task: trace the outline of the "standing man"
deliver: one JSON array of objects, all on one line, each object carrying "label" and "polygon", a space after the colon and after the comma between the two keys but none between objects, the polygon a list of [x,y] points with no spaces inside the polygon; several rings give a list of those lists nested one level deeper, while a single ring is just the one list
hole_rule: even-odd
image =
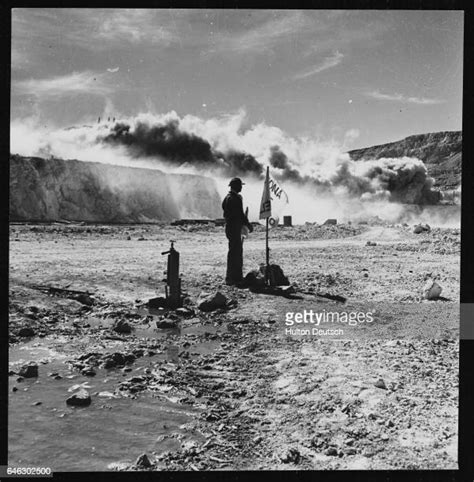
[{"label": "standing man", "polygon": [[230,190],[224,199],[222,205],[226,222],[225,231],[227,237],[229,241],[229,247],[227,261],[226,285],[237,285],[242,282],[243,252],[241,233],[243,226],[248,226],[249,232],[253,232],[253,228],[244,212],[242,197],[239,193],[241,192],[243,183],[240,178],[234,178],[229,182]]}]

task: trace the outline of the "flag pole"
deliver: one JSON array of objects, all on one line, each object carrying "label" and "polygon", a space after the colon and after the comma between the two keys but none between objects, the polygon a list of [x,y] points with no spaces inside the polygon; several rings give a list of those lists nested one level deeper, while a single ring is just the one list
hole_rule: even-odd
[{"label": "flag pole", "polygon": [[265,238],[266,244],[266,248],[265,281],[265,285],[269,285],[269,248],[268,244],[269,238],[269,219],[271,215],[271,200],[269,184],[269,166],[267,166],[266,175],[260,208],[260,214],[259,219],[266,219],[266,234]]},{"label": "flag pole", "polygon": [[265,284],[268,285],[269,279],[269,248],[268,244],[269,238],[269,219],[267,216],[266,221],[266,260],[265,279]]},{"label": "flag pole", "polygon": [[[267,215],[266,222],[266,259],[265,280],[265,284],[268,285],[269,283],[269,218]],[[269,188],[268,189],[269,178],[269,166],[267,166],[266,180],[267,184],[267,191]]]}]

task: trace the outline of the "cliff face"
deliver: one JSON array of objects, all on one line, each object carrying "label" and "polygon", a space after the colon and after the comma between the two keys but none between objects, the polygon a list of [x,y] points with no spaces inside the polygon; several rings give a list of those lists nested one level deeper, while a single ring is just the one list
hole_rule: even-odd
[{"label": "cliff face", "polygon": [[214,180],[201,176],[178,174],[166,174],[161,171],[71,160],[47,159],[10,155],[10,221],[47,221],[60,220],[98,222],[118,222],[123,223],[169,221],[183,217],[217,218],[221,216],[221,202]]},{"label": "cliff face", "polygon": [[429,174],[435,181],[434,188],[441,190],[455,190],[461,185],[462,146],[462,132],[458,131],[441,132],[410,136],[400,141],[349,151],[348,153],[353,160],[359,160],[378,159],[383,157],[396,158],[405,156],[418,158],[425,163]]}]

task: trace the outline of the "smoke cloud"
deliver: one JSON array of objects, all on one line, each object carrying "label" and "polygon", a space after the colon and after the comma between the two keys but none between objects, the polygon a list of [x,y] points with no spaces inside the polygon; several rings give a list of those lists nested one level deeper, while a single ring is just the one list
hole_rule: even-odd
[{"label": "smoke cloud", "polygon": [[210,144],[205,140],[195,135],[180,130],[178,121],[174,119],[162,125],[149,125],[143,122],[138,122],[133,126],[124,122],[118,122],[110,127],[110,132],[104,136],[100,136],[96,139],[107,144],[125,146],[133,157],[159,158],[171,162],[183,163],[188,162],[195,164],[207,164],[212,165],[215,161]]},{"label": "smoke cloud", "polygon": [[217,118],[203,119],[190,115],[180,116],[173,111],[163,115],[143,113],[133,117],[57,130],[42,129],[32,120],[14,120],[11,125],[11,152],[29,156],[54,157],[158,169],[168,172],[196,173],[215,177],[224,194],[230,177],[241,176],[247,184],[245,194],[252,200],[251,217],[257,219],[265,167],[270,164],[272,174],[289,194],[288,214],[293,215],[296,222],[320,220],[338,213],[342,219],[364,214],[393,219],[399,214],[401,203],[424,205],[437,203],[440,195],[432,189],[432,182],[422,161],[412,158],[406,158],[354,161],[334,142],[304,137],[290,137],[279,128],[265,124],[249,125],[244,111]]}]

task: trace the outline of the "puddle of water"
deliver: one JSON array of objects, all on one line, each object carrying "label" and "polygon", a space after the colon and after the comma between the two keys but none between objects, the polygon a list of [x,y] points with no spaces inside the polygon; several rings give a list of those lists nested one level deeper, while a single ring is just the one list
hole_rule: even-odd
[{"label": "puddle of water", "polygon": [[[154,368],[158,359],[166,360],[178,366],[181,362],[180,353],[184,350],[189,352],[191,357],[210,354],[219,349],[223,338],[213,339],[213,335],[236,332],[235,326],[226,324],[217,326],[181,321],[172,329],[157,329],[155,323],[164,310],[146,310],[146,314],[152,316],[148,324],[136,325],[132,334],[133,338],[158,339],[165,341],[166,348],[162,353],[137,359],[131,367],[132,371],[125,373],[120,370],[96,369],[96,377],[86,377],[70,369],[66,361],[76,356],[78,351],[120,351],[128,347],[129,341],[112,340],[102,341],[93,334],[87,334],[80,338],[64,335],[43,338],[40,342],[36,339],[10,347],[9,355],[10,369],[15,370],[31,360],[39,364],[39,378],[16,382],[16,376],[9,377],[9,466],[48,466],[57,471],[103,471],[123,462],[133,462],[140,454],[180,449],[180,442],[176,437],[186,437],[196,441],[203,437],[198,433],[186,431],[185,425],[195,421],[199,409],[179,404],[178,399],[171,394],[139,394],[136,399],[114,395],[115,390],[119,382],[136,374],[141,374],[144,368]],[[84,408],[74,408],[66,405],[66,400],[71,394],[71,386],[87,383],[87,388],[92,398],[92,405]],[[115,320],[91,317],[86,322],[93,331],[110,328]],[[47,374],[58,372],[64,378],[57,380]],[[185,339],[190,345],[182,345]],[[19,390],[12,392],[14,385]]]},{"label": "puddle of water", "polygon": [[[182,321],[178,321],[176,327],[172,328],[157,328],[156,323],[162,315],[166,315],[167,309],[153,308],[143,306],[138,309],[139,314],[150,316],[150,322],[141,326],[135,326],[133,334],[139,338],[145,338],[170,339],[177,340],[184,337],[202,337],[211,336],[216,334],[235,333],[235,327],[231,324],[225,324],[217,326],[211,325],[203,325],[199,323],[189,323],[189,319],[184,318]],[[191,345],[190,351],[199,354],[208,354],[219,348],[220,342],[211,339],[206,341]]]},{"label": "puddle of water", "polygon": [[58,354],[54,349],[44,346],[37,346],[25,344],[25,345],[19,347],[15,350],[10,350],[10,356],[9,363],[15,365],[22,365],[29,362],[30,360],[34,360],[38,363],[51,362],[53,358],[65,358],[68,356],[65,354]]},{"label": "puddle of water", "polygon": [[160,330],[150,325],[145,325],[142,327],[135,327],[133,334],[139,338],[147,338],[166,339],[174,337],[177,337],[181,336],[181,330],[178,328],[168,329],[164,329]]},{"label": "puddle of water", "polygon": [[[179,364],[179,353],[184,350],[189,351],[191,355],[197,355],[210,354],[219,348],[222,341],[221,339],[212,339],[213,335],[219,334],[232,333],[236,332],[235,327],[231,324],[224,324],[219,326],[209,325],[203,325],[196,323],[188,324],[186,320],[177,324],[176,328],[168,328],[164,329],[156,328],[155,322],[158,318],[153,317],[149,324],[140,325],[135,324],[131,337],[132,336],[142,339],[155,339],[167,342],[165,350],[166,358],[175,363]],[[114,320],[101,319],[91,317],[86,321],[90,326],[99,329],[113,326]],[[126,341],[115,340],[117,341],[107,340],[107,347],[110,349],[114,347],[119,350],[126,346],[128,342],[126,338],[131,335],[123,335]],[[148,314],[153,313],[157,310],[145,308],[142,308],[138,311],[142,314]],[[191,343],[188,347],[183,348],[181,343],[184,338]],[[198,338],[202,339],[204,337],[205,341],[200,341],[195,342]],[[86,348],[91,351],[91,346],[86,346]],[[90,339],[85,336],[84,341]],[[92,336],[91,341],[95,341]],[[211,337],[207,340],[207,336]]]},{"label": "puddle of water", "polygon": [[[133,335],[139,338],[151,338],[166,339],[172,337],[182,337],[188,335],[201,335],[232,332],[234,327],[226,324],[221,326],[203,325],[197,321],[194,323],[188,318],[184,318],[177,322],[176,326],[171,328],[157,328],[156,323],[171,310],[160,308],[155,308],[142,306],[137,309],[138,314],[149,317],[149,322],[141,325],[134,325]],[[87,321],[91,327],[98,328],[104,328],[113,326],[114,320],[102,319],[91,317]],[[196,317],[194,320],[198,320]]]},{"label": "puddle of water", "polygon": [[[99,396],[97,392],[113,392],[119,382],[148,366],[152,368],[158,356],[140,358],[132,366],[132,372],[124,373],[120,370],[98,370],[95,377],[85,377],[69,369],[64,362],[69,357],[59,349],[49,346],[46,337],[42,346],[32,343],[10,347],[10,369],[14,369],[26,361],[32,360],[39,361],[38,356],[51,360],[45,365],[39,363],[39,377],[16,383],[16,376],[9,377],[9,466],[48,466],[57,471],[105,471],[110,464],[121,461],[132,462],[143,452],[174,450],[180,447],[179,439],[160,436],[181,434],[199,441],[200,435],[190,432],[180,426],[195,420],[198,410],[190,406],[181,405],[168,398],[143,394],[134,399],[123,397],[115,398]],[[67,391],[74,385],[87,382],[93,403],[85,408],[68,407],[65,402],[71,393]],[[178,349],[167,349],[167,359],[176,360]],[[47,375],[51,372],[58,372],[63,378],[58,381]],[[13,385],[19,390],[12,393]],[[43,402],[36,407],[35,402]]]}]

